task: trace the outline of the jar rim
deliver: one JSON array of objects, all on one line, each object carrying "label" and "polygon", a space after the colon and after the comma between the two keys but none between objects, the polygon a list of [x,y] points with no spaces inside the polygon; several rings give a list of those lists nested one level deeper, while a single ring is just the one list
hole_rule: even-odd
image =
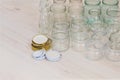
[{"label": "jar rim", "polygon": [[[112,4],[113,3],[108,3],[104,1],[106,0],[102,0],[102,4],[111,6],[116,5],[120,4],[119,3],[119,2],[120,1],[116,0],[116,2]],[[109,0],[111,1],[113,0]]]},{"label": "jar rim", "polygon": [[88,5],[96,6],[101,4],[101,1],[100,0],[96,0],[96,3],[90,3],[86,1],[88,0],[85,0],[85,4]]}]

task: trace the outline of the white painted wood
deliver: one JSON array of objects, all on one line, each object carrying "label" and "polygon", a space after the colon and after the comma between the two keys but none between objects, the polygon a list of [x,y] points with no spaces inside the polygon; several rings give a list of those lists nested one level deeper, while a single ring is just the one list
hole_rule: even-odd
[{"label": "white painted wood", "polygon": [[120,63],[117,63],[111,62],[105,59],[98,61],[90,61],[84,58],[83,55],[85,53],[79,52],[75,52],[71,50],[68,51],[64,53],[63,54],[62,60],[59,62],[49,62],[45,60],[41,61],[34,61],[31,56],[32,52],[30,44],[31,44],[31,40],[34,35],[37,34],[38,30],[38,21],[39,15],[38,6],[39,0],[0,0],[0,80],[60,80],[90,80],[102,80],[106,79],[110,80],[120,80]]}]

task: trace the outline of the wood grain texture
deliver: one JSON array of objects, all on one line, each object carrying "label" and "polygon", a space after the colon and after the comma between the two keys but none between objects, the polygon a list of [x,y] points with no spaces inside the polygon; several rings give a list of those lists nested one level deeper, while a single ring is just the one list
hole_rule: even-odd
[{"label": "wood grain texture", "polygon": [[120,80],[120,63],[111,62],[105,59],[98,61],[90,61],[84,58],[83,53],[81,52],[76,52],[70,49],[70,50],[64,53],[63,54],[62,60],[58,62],[49,62],[45,60],[41,61],[34,61],[31,56],[32,52],[30,44],[31,44],[31,39],[34,35],[38,33],[38,17],[39,19],[38,4],[39,0],[0,0],[0,80],[60,80],[102,80],[106,79],[110,80]]}]

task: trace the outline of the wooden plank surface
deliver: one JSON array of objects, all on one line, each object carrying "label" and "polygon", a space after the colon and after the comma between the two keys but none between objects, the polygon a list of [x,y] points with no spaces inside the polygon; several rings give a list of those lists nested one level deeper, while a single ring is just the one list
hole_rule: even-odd
[{"label": "wooden plank surface", "polygon": [[98,61],[90,61],[84,58],[83,53],[79,52],[76,52],[70,49],[70,50],[64,53],[62,53],[63,55],[62,60],[59,62],[49,62],[45,60],[41,61],[36,61],[32,59],[31,55],[33,51],[32,51],[30,46],[31,42],[31,38],[36,34],[38,33],[38,20],[39,16],[38,5],[39,0],[0,0],[0,80],[55,80],[59,79],[64,80],[99,80],[108,79],[108,80],[112,79],[113,80],[120,80],[120,63],[111,62],[105,59]]}]

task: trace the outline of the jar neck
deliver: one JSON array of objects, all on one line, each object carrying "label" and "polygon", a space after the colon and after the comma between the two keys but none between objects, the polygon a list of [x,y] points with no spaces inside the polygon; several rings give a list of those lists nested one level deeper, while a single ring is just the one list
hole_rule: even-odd
[{"label": "jar neck", "polygon": [[101,3],[101,1],[99,0],[85,0],[85,5],[94,6],[99,6]]},{"label": "jar neck", "polygon": [[117,0],[102,0],[102,4],[105,5],[111,6],[115,6],[119,4],[119,1]]}]

